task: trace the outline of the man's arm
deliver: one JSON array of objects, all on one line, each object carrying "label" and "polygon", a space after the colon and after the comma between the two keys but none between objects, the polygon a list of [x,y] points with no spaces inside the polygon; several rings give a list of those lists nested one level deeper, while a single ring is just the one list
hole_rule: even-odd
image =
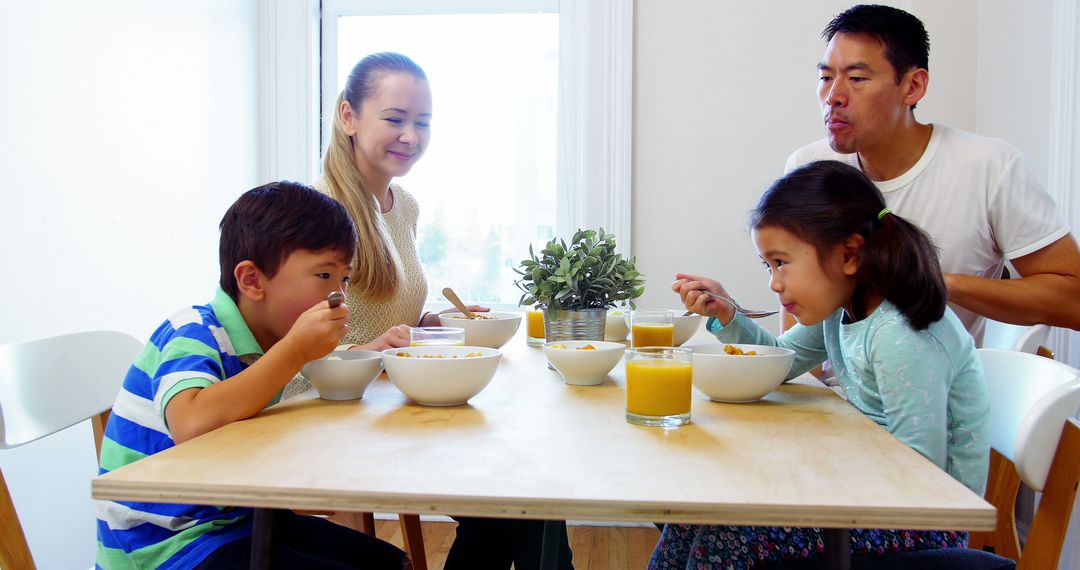
[{"label": "man's arm", "polygon": [[991,279],[959,274],[945,274],[950,302],[995,320],[1013,324],[1028,325],[1041,323],[1080,330],[1080,251],[1073,236],[1069,234],[1036,252],[1011,260],[1012,264],[1021,275],[1019,279]]}]

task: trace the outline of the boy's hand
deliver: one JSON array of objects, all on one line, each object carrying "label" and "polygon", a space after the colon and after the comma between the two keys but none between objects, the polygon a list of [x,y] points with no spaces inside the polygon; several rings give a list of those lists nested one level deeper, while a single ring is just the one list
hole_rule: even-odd
[{"label": "boy's hand", "polygon": [[680,299],[688,310],[708,317],[712,316],[716,317],[726,326],[735,316],[734,308],[729,304],[702,294],[700,290],[707,290],[730,298],[730,296],[718,281],[704,277],[693,275],[678,273],[675,280],[671,286],[672,290],[680,295]]},{"label": "boy's hand", "polygon": [[410,332],[411,328],[406,325],[398,325],[388,329],[385,333],[368,344],[351,347],[350,350],[360,350],[381,351],[390,348],[408,347],[411,343]]},{"label": "boy's hand", "polygon": [[317,303],[300,315],[281,342],[287,344],[303,363],[321,358],[334,350],[348,331],[348,307],[345,303],[330,309],[326,300]]}]

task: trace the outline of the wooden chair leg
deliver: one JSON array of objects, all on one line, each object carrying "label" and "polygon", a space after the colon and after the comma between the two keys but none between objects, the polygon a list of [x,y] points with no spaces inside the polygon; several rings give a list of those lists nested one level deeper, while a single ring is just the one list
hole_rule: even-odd
[{"label": "wooden chair leg", "polygon": [[1069,419],[1066,423],[1051,466],[1035,518],[1033,522],[1018,570],[1032,570],[1048,568],[1057,568],[1067,533],[1080,478],[1080,427],[1075,420]]},{"label": "wooden chair leg", "polygon": [[111,414],[111,409],[102,412],[101,414],[91,417],[92,428],[98,460],[100,461],[101,449],[106,425]]},{"label": "wooden chair leg", "polygon": [[28,545],[2,472],[0,472],[0,567],[5,568],[34,570],[35,566]]},{"label": "wooden chair leg", "polygon": [[[969,542],[969,548],[994,551],[997,555],[1020,561],[1020,550],[1016,527],[1014,507],[1020,484],[1020,478],[1012,462],[992,449],[991,454],[988,480],[993,485],[986,490],[986,500],[994,505],[998,504],[996,530],[987,532],[971,532]],[[1002,507],[1009,504],[1010,508]]]},{"label": "wooden chair leg", "polygon": [[426,554],[424,544],[420,519],[418,514],[399,514],[399,518],[404,539],[405,550],[409,554],[414,570],[427,570]]},{"label": "wooden chair leg", "polygon": [[362,532],[371,536],[375,536],[376,532],[374,518],[374,513],[368,512],[364,512],[362,513],[358,513]]}]

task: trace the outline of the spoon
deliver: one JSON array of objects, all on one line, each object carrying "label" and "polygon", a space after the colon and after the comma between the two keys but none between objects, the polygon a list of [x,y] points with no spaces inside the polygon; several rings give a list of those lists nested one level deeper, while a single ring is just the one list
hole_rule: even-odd
[{"label": "spoon", "polygon": [[334,308],[340,306],[345,298],[344,294],[339,291],[332,291],[327,297],[327,301],[330,308]]},{"label": "spoon", "polygon": [[[711,297],[725,302],[729,304],[740,314],[753,319],[767,317],[778,313],[778,310],[764,310],[746,309],[737,304],[733,299],[702,289],[700,292]],[[688,311],[682,316],[689,316],[693,314],[693,311]]]},{"label": "spoon", "polygon": [[475,319],[476,315],[467,309],[465,305],[450,287],[447,287],[442,290],[443,295],[468,319]]}]

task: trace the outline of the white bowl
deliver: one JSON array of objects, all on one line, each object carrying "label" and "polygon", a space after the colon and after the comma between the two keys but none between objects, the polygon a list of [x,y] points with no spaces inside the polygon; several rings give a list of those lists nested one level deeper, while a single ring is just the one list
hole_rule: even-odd
[{"label": "white bowl", "polygon": [[673,311],[674,315],[674,346],[678,347],[689,340],[699,329],[702,319],[701,315],[695,314],[684,316],[685,310]]},{"label": "white bowl", "polygon": [[629,329],[626,319],[626,313],[621,310],[609,310],[606,319],[604,341],[625,341],[629,334]]},{"label": "white bowl", "polygon": [[416,403],[433,406],[450,406],[464,404],[488,385],[494,376],[501,359],[501,352],[494,348],[470,346],[419,346],[387,349],[382,352],[383,364],[392,383],[402,392]]},{"label": "white bowl", "polygon": [[[548,342],[543,345],[543,351],[549,362],[563,377],[565,382],[572,385],[597,385],[602,383],[608,374],[622,358],[627,348],[621,343],[604,341],[567,340]],[[581,349],[591,345],[594,349]]]},{"label": "white bowl", "polygon": [[302,368],[301,373],[317,390],[321,398],[329,400],[346,400],[362,398],[363,394],[368,386],[382,371],[382,355],[378,352],[358,350],[336,351],[322,359],[309,362]]},{"label": "white bowl", "polygon": [[474,313],[480,318],[467,320],[461,312],[439,314],[441,325],[445,327],[459,327],[465,329],[465,345],[472,346],[499,348],[511,339],[519,328],[522,318],[521,314],[502,312]]},{"label": "white bowl", "polygon": [[693,375],[692,384],[714,401],[739,403],[756,401],[781,385],[790,370],[794,359],[794,350],[769,346],[742,344],[731,345],[745,351],[755,351],[757,356],[725,354],[725,343],[711,343],[692,346]]}]

